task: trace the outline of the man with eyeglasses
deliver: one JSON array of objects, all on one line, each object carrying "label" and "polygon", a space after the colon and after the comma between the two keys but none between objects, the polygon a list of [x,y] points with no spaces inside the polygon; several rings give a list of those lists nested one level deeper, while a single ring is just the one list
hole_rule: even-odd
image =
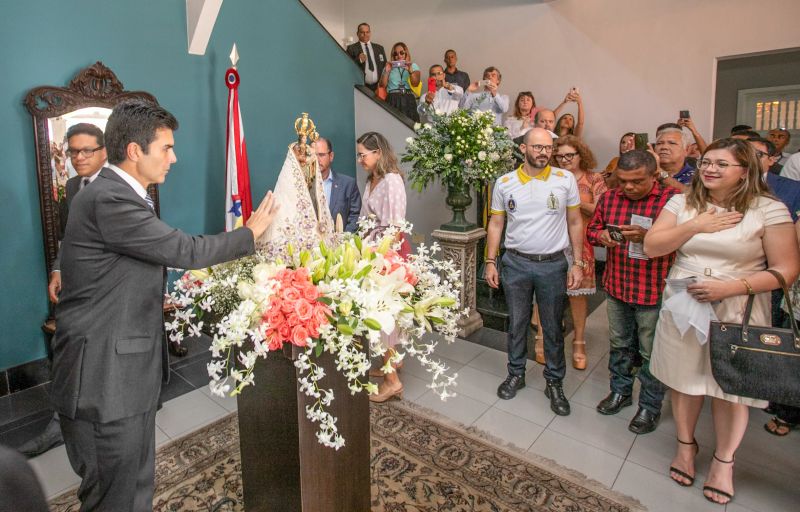
[{"label": "man with eyeglasses", "polygon": [[321,176],[323,180],[323,187],[325,195],[332,218],[336,222],[337,216],[341,216],[344,231],[356,233],[358,227],[358,220],[361,208],[361,198],[355,178],[334,172],[331,168],[334,157],[333,147],[329,139],[319,137],[313,145],[316,155]]},{"label": "man with eyeglasses", "polygon": [[508,111],[509,105],[509,99],[507,95],[499,94],[498,90],[501,82],[502,77],[500,71],[494,65],[484,69],[483,80],[475,82],[469,85],[461,101],[461,107],[468,110],[491,111],[495,116],[495,125],[502,126],[503,115]]},{"label": "man with eyeglasses", "polygon": [[[85,187],[95,180],[100,171],[106,163],[107,157],[103,131],[98,127],[89,123],[80,123],[70,127],[66,134],[67,148],[65,152],[77,174],[66,181],[65,190],[66,195],[63,207],[60,212],[62,225],[66,225],[70,205],[74,197]],[[54,414],[47,426],[39,435],[27,441],[17,449],[28,457],[34,457],[64,443],[63,442],[58,414]],[[54,261],[48,286],[48,297],[54,304],[58,303],[62,285],[59,250]]]},{"label": "man with eyeglasses", "polygon": [[[539,305],[540,328],[544,338],[546,395],[550,400],[551,410],[560,416],[570,415],[570,405],[564,394],[562,384],[566,371],[563,334],[561,329],[566,291],[580,286],[586,262],[576,259],[570,267],[563,251],[570,245],[575,255],[582,255],[584,234],[577,183],[572,173],[549,165],[553,147],[553,138],[543,128],[533,128],[525,134],[520,149],[526,158],[517,170],[500,177],[494,186],[488,228],[485,278],[491,287],[498,288],[501,281],[509,310],[510,326],[507,338],[508,362],[508,376],[497,389],[497,396],[505,400],[512,399],[525,385],[525,371],[527,355],[527,335],[530,323],[534,292]],[[505,247],[500,272],[497,258],[504,224],[506,228]]]},{"label": "man with eyeglasses", "polygon": [[428,90],[426,94],[420,98],[417,109],[422,122],[431,122],[433,114],[441,115],[451,113],[458,109],[460,101],[463,95],[463,89],[458,85],[446,81],[444,69],[441,65],[435,64],[429,68],[429,78],[436,80],[436,90],[432,91]]},{"label": "man with eyeglasses", "polygon": [[[632,150],[620,156],[615,173],[620,186],[602,195],[587,228],[587,240],[593,245],[607,247],[607,260],[602,282],[607,294],[607,312],[609,324],[610,352],[608,366],[610,377],[610,392],[595,408],[603,415],[615,415],[625,407],[632,405],[634,378],[638,377],[641,387],[638,399],[638,411],[629,424],[628,429],[637,434],[645,434],[655,430],[659,422],[665,389],[664,385],[649,372],[649,364],[665,281],[675,257],[675,253],[655,258],[648,258],[643,253],[641,244],[648,230],[645,226],[655,221],[670,198],[679,193],[677,188],[662,185],[656,178],[657,166],[655,157],[648,151]],[[641,358],[640,370],[635,374],[637,355]]]},{"label": "man with eyeglasses", "polygon": [[362,22],[357,26],[357,36],[359,41],[348,46],[346,50],[347,54],[357,63],[364,73],[365,86],[375,91],[378,85],[380,74],[386,63],[386,58],[384,48],[380,45],[371,42],[371,29],[369,24]]}]

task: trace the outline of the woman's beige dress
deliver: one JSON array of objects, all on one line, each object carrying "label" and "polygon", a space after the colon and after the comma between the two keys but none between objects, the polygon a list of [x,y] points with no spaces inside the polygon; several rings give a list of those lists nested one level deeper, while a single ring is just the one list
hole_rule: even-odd
[{"label": "woman's beige dress", "polygon": [[[740,223],[733,228],[714,233],[695,235],[678,249],[676,260],[669,274],[670,279],[696,276],[702,280],[717,280],[740,279],[766,268],[767,264],[762,240],[766,226],[792,222],[787,208],[779,201],[762,197],[757,200],[756,206],[749,209]],[[650,372],[670,388],[688,395],[705,395],[760,408],[766,407],[768,402],[724,393],[712,375],[710,356],[710,341],[701,346],[696,337],[694,329],[689,329],[683,338],[677,329],[669,312],[662,310],[658,321],[650,365]],[[727,322],[742,322],[747,295],[738,295],[722,301],[713,308],[719,320]],[[754,325],[770,325],[770,307],[771,293],[757,293],[750,322]],[[665,208],[677,216],[677,223],[681,224],[696,217],[696,211],[687,209],[685,195],[679,194],[670,199]],[[672,294],[668,285],[662,300],[667,300]]]}]

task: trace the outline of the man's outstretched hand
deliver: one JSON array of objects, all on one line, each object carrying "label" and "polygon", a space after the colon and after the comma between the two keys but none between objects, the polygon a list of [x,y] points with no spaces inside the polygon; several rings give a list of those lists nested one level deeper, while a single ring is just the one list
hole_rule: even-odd
[{"label": "man's outstretched hand", "polygon": [[256,241],[260,238],[273,221],[276,214],[280,207],[271,191],[269,191],[264,198],[258,207],[251,215],[247,221],[246,225],[252,232]]}]

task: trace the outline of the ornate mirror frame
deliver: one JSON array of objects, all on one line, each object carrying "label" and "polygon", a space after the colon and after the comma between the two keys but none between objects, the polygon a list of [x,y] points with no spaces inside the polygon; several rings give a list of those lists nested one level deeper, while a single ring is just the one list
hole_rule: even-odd
[{"label": "ornate mirror frame", "polygon": [[[53,176],[51,142],[61,142],[50,140],[49,119],[67,114],[73,111],[88,107],[102,107],[112,109],[115,105],[124,100],[135,98],[157,103],[156,99],[152,94],[141,91],[125,91],[123,85],[112,71],[100,61],[79,71],[66,87],[40,86],[30,90],[26,96],[23,103],[33,119],[34,136],[37,162],[36,171],[39,194],[47,275],[48,279],[58,251],[60,219],[59,205],[53,194]],[[156,213],[160,212],[157,186],[151,186],[148,191],[154,200]]]}]

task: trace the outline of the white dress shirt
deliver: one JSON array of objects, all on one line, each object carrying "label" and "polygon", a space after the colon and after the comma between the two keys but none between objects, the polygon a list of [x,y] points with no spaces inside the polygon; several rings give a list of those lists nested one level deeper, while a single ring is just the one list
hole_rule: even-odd
[{"label": "white dress shirt", "polygon": [[452,90],[442,87],[437,90],[432,103],[428,104],[425,99],[426,95],[421,95],[419,101],[417,110],[424,122],[431,122],[433,112],[440,115],[452,113],[457,110],[463,95],[463,90],[459,85],[451,84]]},{"label": "white dress shirt", "polygon": [[[370,42],[364,43],[360,42],[361,48],[365,55],[366,59],[364,63],[365,83],[368,84],[373,84],[378,82],[379,73],[378,72],[378,64],[375,52]],[[370,71],[369,66],[369,57],[371,53],[374,70]],[[369,51],[368,53],[367,47],[369,47]]]},{"label": "white dress shirt", "polygon": [[792,154],[786,161],[781,171],[780,175],[787,178],[800,181],[800,152]]}]

